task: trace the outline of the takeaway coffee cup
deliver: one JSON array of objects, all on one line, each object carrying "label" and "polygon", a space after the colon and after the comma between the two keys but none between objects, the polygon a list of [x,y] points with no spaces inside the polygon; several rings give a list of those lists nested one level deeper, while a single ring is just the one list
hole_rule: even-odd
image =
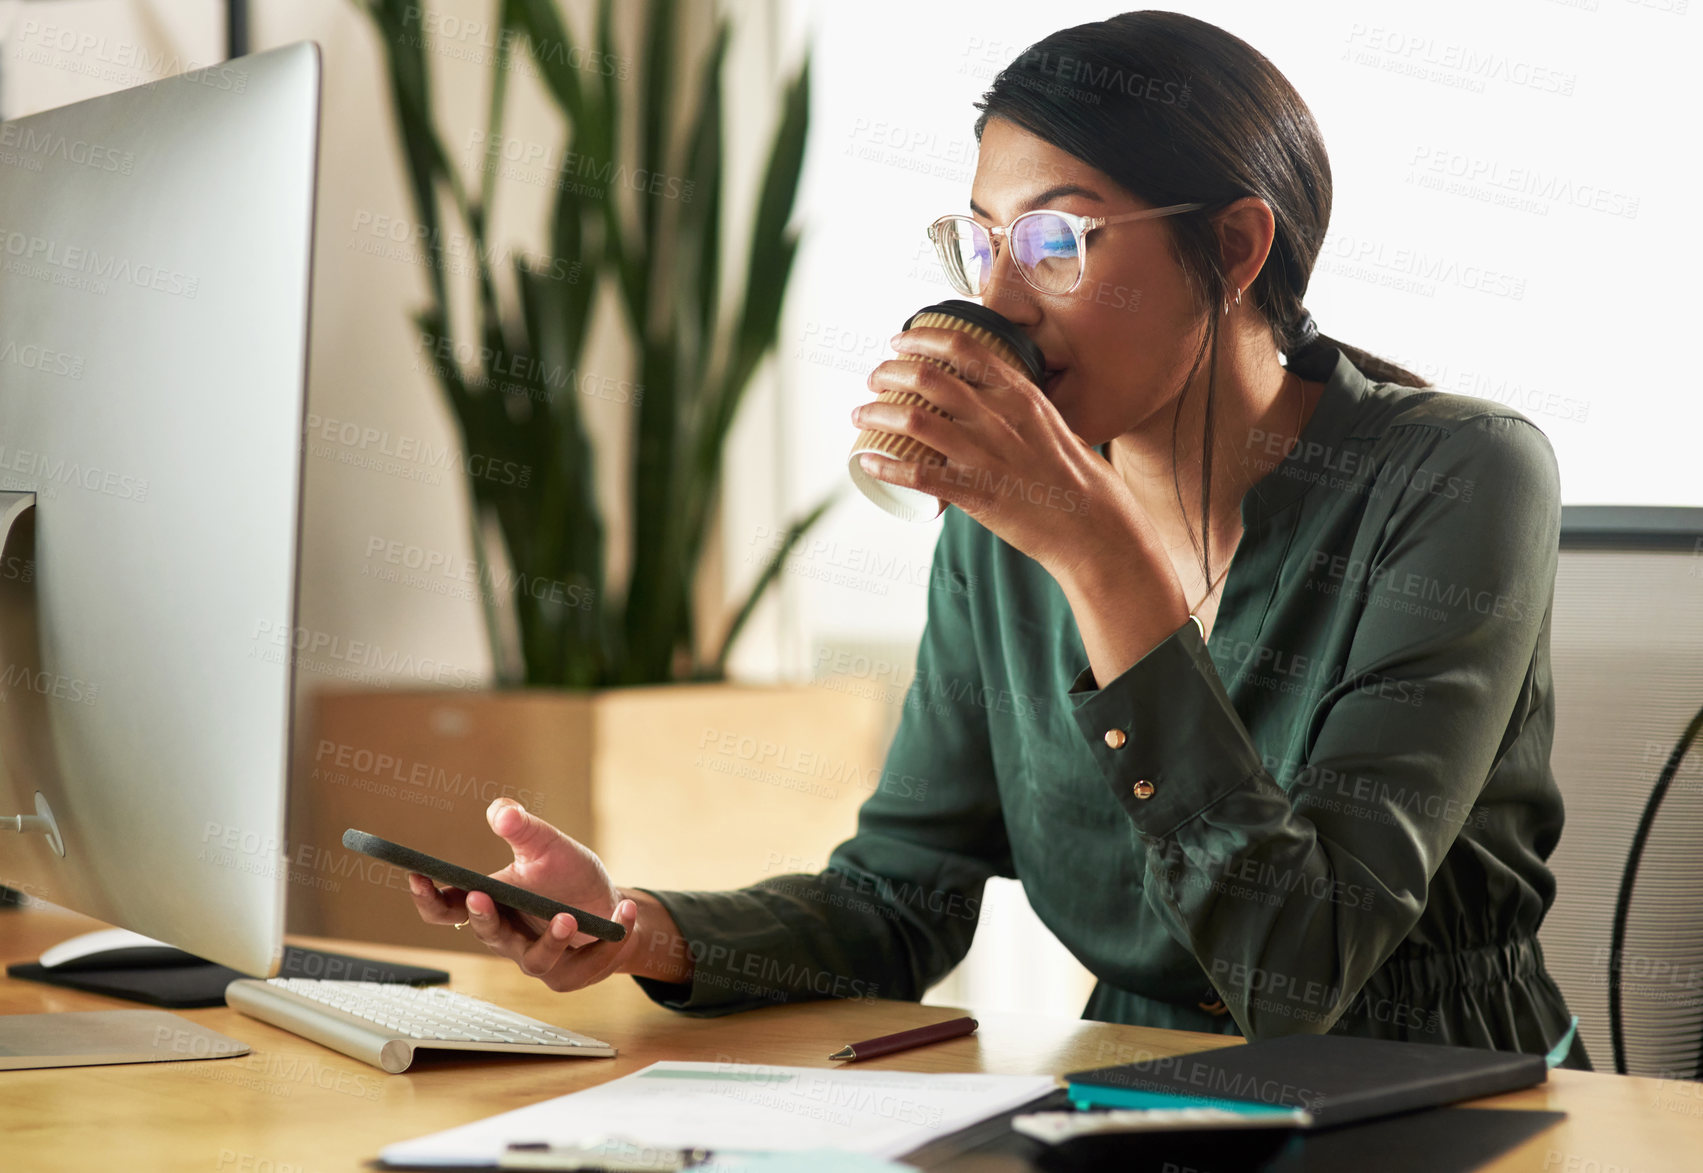
[{"label": "takeaway coffee cup", "polygon": [[[888,513],[905,521],[928,521],[942,513],[945,503],[931,494],[899,486],[874,478],[862,468],[858,458],[865,453],[876,453],[893,459],[934,464],[944,463],[944,456],[912,437],[871,428],[859,433],[847,463],[851,479],[867,498]],[[998,312],[969,301],[951,300],[924,307],[905,322],[903,328],[932,327],[961,330],[978,339],[1000,358],[1041,384],[1046,366],[1040,347]],[[904,405],[918,404],[943,415],[916,392],[883,391],[877,401]],[[899,359],[926,362],[943,367],[950,365],[937,359],[902,353]]]}]

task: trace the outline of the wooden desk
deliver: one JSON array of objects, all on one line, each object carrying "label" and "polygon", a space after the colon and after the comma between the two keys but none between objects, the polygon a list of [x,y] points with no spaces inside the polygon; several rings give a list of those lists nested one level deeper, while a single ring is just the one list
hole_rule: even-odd
[{"label": "wooden desk", "polygon": [[[898,1002],[823,1002],[781,1006],[718,1019],[690,1019],[655,1006],[625,977],[571,995],[555,995],[505,961],[452,952],[303,939],[304,943],[447,969],[457,989],[613,1043],[621,1053],[614,1059],[421,1060],[410,1072],[393,1076],[223,1007],[176,1012],[251,1045],[251,1054],[226,1060],[0,1072],[0,1167],[8,1173],[82,1170],[193,1173],[329,1173],[362,1168],[382,1146],[586,1087],[665,1059],[832,1066],[825,1056],[845,1043],[948,1017],[943,1008]],[[1652,1173],[1703,1168],[1703,1085],[1556,1070],[1547,1085],[1478,1102],[1481,1106],[1565,1110],[1569,1119],[1512,1151],[1488,1168],[1552,1173]],[[1224,1037],[1033,1016],[979,1013],[979,1034],[862,1065],[868,1069],[1056,1073],[1231,1044]],[[35,958],[47,945],[101,925],[78,916],[0,909],[0,964]],[[0,1014],[120,1008],[134,1004],[0,977]]]}]

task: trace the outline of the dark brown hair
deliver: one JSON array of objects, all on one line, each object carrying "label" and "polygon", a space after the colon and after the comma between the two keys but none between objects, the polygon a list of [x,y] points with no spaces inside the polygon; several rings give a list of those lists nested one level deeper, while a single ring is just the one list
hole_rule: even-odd
[{"label": "dark brown hair", "polygon": [[[1175,12],[1143,10],[1057,31],[1031,46],[1001,71],[978,103],[977,141],[990,117],[1002,117],[1110,176],[1128,192],[1154,206],[1201,201],[1206,207],[1161,219],[1190,290],[1209,320],[1206,335],[1187,378],[1191,381],[1210,354],[1203,453],[1211,453],[1219,306],[1230,296],[1211,215],[1239,199],[1256,195],[1272,209],[1276,234],[1266,263],[1244,294],[1269,323],[1276,347],[1288,357],[1319,347],[1337,347],[1369,379],[1421,387],[1422,378],[1389,361],[1321,334],[1298,350],[1305,292],[1328,226],[1333,187],[1328,157],[1316,122],[1294,87],[1268,59],[1243,40],[1209,23]],[[1209,538],[1211,460],[1203,456],[1200,552],[1208,583],[1212,581]]]}]

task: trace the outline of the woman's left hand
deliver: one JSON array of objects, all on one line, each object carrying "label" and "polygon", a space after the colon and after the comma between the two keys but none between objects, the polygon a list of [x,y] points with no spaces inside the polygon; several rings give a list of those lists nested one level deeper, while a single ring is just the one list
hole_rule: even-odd
[{"label": "woman's left hand", "polygon": [[1127,558],[1130,527],[1143,528],[1139,507],[1126,485],[1101,455],[1072,432],[1039,387],[969,334],[937,327],[915,327],[894,338],[893,347],[902,354],[940,359],[952,369],[905,359],[887,359],[873,370],[867,382],[873,392],[913,391],[946,414],[938,415],[920,406],[868,402],[852,413],[856,425],[910,436],[945,456],[946,464],[922,464],[869,454],[861,458],[871,475],[883,481],[929,493],[956,507],[1061,578],[1085,560],[1122,547]]}]

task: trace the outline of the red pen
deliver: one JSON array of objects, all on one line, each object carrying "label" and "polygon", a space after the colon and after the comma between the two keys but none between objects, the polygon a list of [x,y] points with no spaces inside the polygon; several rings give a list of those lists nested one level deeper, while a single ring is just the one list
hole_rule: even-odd
[{"label": "red pen", "polygon": [[977,1029],[978,1023],[973,1017],[962,1017],[849,1045],[828,1057],[832,1060],[856,1061],[873,1058],[925,1045],[971,1034]]}]

